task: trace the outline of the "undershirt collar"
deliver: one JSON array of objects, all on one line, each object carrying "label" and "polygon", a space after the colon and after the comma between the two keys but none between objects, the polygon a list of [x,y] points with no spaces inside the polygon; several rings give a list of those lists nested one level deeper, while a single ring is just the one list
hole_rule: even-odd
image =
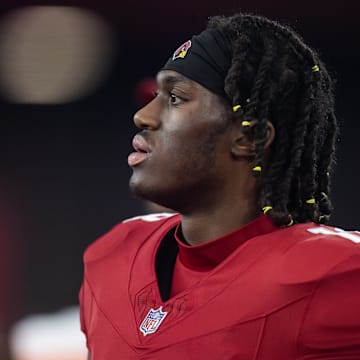
[{"label": "undershirt collar", "polygon": [[271,232],[277,228],[268,216],[263,215],[258,218],[238,229],[218,238],[202,244],[190,246],[184,243],[181,239],[181,224],[178,224],[175,233],[175,238],[179,248],[179,259],[184,266],[196,271],[207,271],[212,269],[220,263],[237,248],[251,238]]}]

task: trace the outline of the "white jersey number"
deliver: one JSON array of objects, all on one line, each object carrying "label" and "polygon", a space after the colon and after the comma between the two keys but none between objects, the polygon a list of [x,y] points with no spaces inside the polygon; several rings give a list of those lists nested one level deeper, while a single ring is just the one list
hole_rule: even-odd
[{"label": "white jersey number", "polygon": [[343,238],[347,239],[355,243],[360,243],[360,233],[358,232],[348,232],[344,230],[339,228],[334,228],[317,227],[309,229],[306,230],[314,234],[331,235],[339,236]]},{"label": "white jersey number", "polygon": [[135,220],[141,220],[147,222],[154,222],[176,215],[176,213],[167,213],[163,212],[165,213],[156,213],[138,216],[127,219],[123,221],[123,223]]}]

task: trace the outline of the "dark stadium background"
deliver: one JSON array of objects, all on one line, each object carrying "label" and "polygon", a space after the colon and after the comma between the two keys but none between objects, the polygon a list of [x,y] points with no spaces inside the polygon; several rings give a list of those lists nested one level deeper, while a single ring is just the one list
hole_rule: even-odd
[{"label": "dark stadium background", "polygon": [[[342,139],[339,143],[338,162],[333,195],[336,210],[331,222],[347,229],[360,228],[359,212],[360,198],[358,187],[360,181],[359,148],[359,41],[358,2],[297,1],[220,1],[180,1],[89,1],[51,2],[58,5],[82,6],[93,10],[109,22],[116,35],[117,48],[115,62],[104,83],[88,96],[64,105],[37,105],[11,104],[1,97],[0,128],[0,224],[16,241],[8,256],[5,249],[0,249],[0,261],[10,260],[13,267],[8,273],[14,296],[11,302],[13,319],[35,312],[51,311],[77,302],[77,293],[82,279],[82,253],[85,247],[121,219],[143,212],[141,203],[130,196],[126,187],[130,173],[126,163],[132,137],[136,130],[132,123],[132,116],[137,106],[134,100],[136,83],[145,77],[153,76],[179,43],[202,29],[208,15],[230,14],[239,10],[258,13],[287,22],[299,30],[311,45],[317,48],[333,74],[337,77],[337,111],[341,125]],[[23,5],[51,3],[43,1],[8,1],[0,3],[0,20],[10,10]]]}]

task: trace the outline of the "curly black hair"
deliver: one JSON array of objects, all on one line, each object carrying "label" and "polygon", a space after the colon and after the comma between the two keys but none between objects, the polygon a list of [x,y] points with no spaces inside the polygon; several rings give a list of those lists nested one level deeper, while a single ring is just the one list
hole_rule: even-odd
[{"label": "curly black hair", "polygon": [[338,127],[334,107],[334,83],[325,66],[315,51],[305,44],[302,38],[290,27],[260,16],[248,14],[239,14],[229,17],[218,16],[210,18],[207,29],[216,29],[224,34],[229,40],[232,50],[232,62],[225,81],[225,93],[234,105],[241,104],[240,115],[244,120],[250,121],[256,119],[253,126],[246,128],[253,133],[256,146],[256,161],[257,169],[264,169],[264,148],[266,141],[267,122],[271,121],[276,131],[276,137],[272,145],[268,165],[258,178],[261,190],[259,206],[264,209],[277,225],[281,226],[310,221],[326,223],[331,215],[332,207],[329,197],[330,187],[330,178],[335,161],[335,146],[338,135]]}]

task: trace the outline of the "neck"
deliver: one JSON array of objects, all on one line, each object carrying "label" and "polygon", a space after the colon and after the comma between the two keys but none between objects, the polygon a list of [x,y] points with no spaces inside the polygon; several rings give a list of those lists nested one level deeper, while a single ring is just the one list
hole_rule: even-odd
[{"label": "neck", "polygon": [[245,225],[259,216],[258,209],[253,205],[257,203],[252,199],[245,199],[240,202],[235,202],[233,198],[228,203],[224,203],[220,207],[218,203],[215,208],[209,208],[182,215],[182,220],[181,227],[182,233],[187,243],[191,245],[195,245],[207,242],[222,236],[240,227]]}]

